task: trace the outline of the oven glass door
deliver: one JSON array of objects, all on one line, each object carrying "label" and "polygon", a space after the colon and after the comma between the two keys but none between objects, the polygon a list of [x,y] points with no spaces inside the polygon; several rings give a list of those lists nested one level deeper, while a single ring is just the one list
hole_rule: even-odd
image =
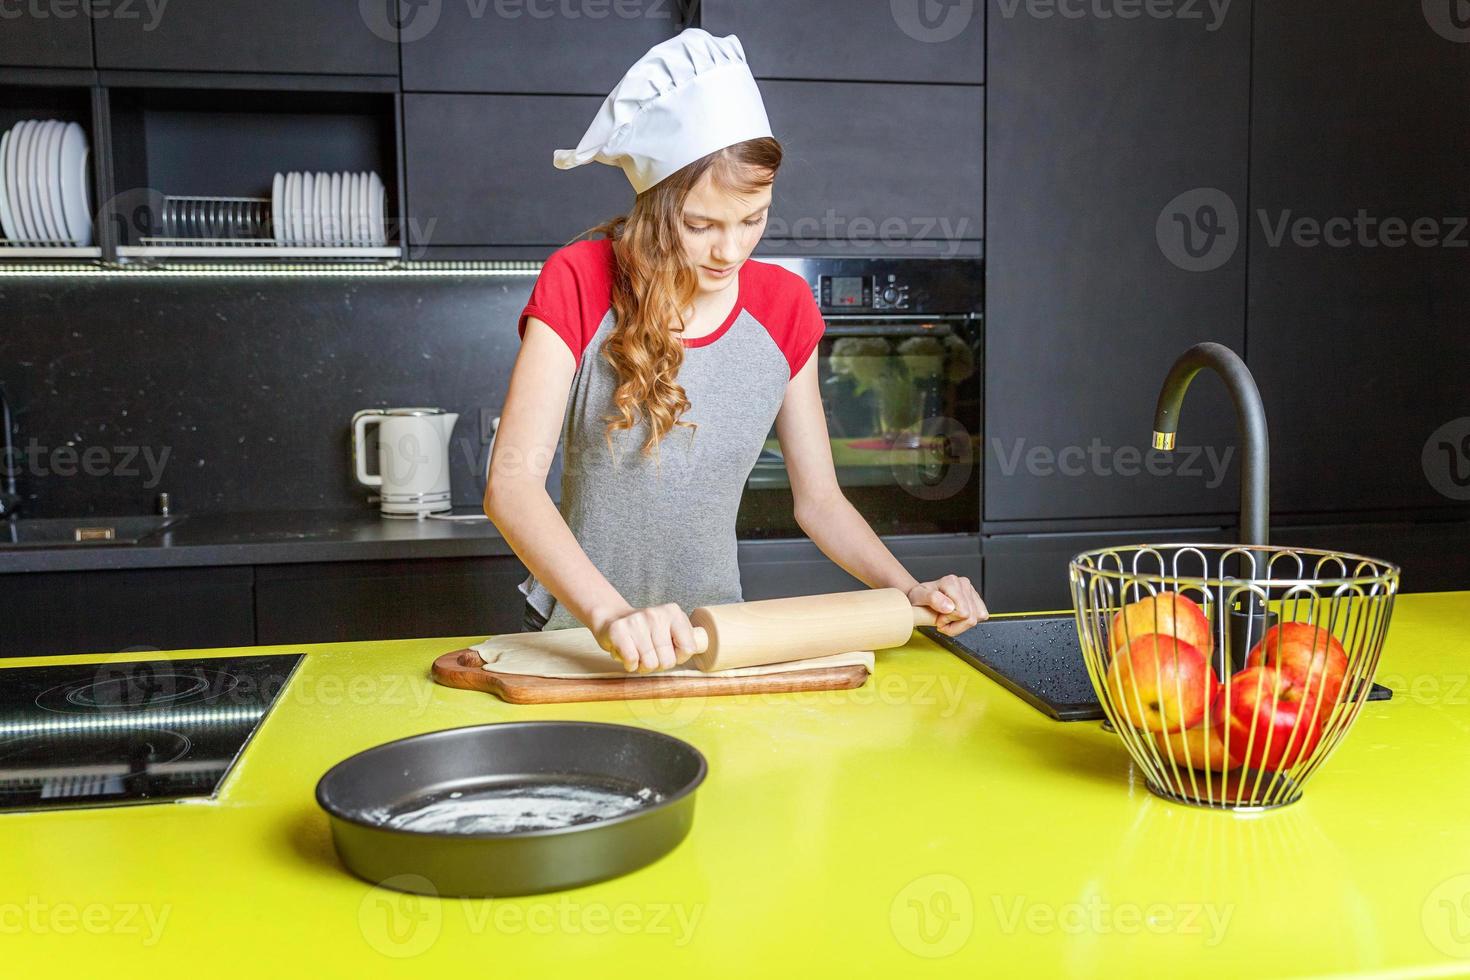
[{"label": "oven glass door", "polygon": [[[842,492],[879,535],[979,532],[983,338],[980,315],[827,315],[827,329],[817,349],[819,379],[834,467]],[[741,538],[783,538],[804,536],[793,515],[794,501],[786,462],[774,425],[764,450],[748,480],[736,527]]]}]

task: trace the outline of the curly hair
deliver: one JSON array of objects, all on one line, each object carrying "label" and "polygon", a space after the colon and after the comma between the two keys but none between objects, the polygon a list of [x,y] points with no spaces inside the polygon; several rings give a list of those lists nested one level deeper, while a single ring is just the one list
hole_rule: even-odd
[{"label": "curly hair", "polygon": [[577,239],[594,236],[612,239],[616,266],[613,291],[614,331],[601,347],[601,355],[616,373],[618,384],[613,397],[616,413],[604,416],[608,451],[613,452],[612,431],[633,429],[646,416],[650,433],[642,447],[643,456],[655,454],[662,439],[675,427],[696,431],[698,425],[680,418],[692,406],[676,377],[685,357],[681,336],[686,326],[683,314],[698,292],[698,273],[686,258],[681,231],[683,207],[689,194],[707,172],[718,190],[746,196],[772,184],[782,159],[782,147],[773,137],[762,137],[729,146],[693,162],[637,196],[631,210],[583,232]]}]

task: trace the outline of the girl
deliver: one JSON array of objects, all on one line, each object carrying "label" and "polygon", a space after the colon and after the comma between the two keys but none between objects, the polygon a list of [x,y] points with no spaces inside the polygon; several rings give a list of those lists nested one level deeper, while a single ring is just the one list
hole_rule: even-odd
[{"label": "girl", "polygon": [[[967,578],[953,575],[922,583],[909,574],[845,498],[835,476],[814,355],[825,325],[807,282],[789,270],[749,258],[763,233],[782,156],[739,41],[692,28],[650,50],[612,91],[578,149],[557,151],[555,164],[565,170],[593,160],[621,167],[638,193],[631,209],[549,256],[518,322],[523,344],[513,370],[490,463],[484,510],[532,574],[519,586],[527,598],[526,629],[587,627],[627,671],[650,672],[684,663],[695,652],[687,608],[742,601],[735,524],[742,491],[774,421],[790,478],[797,522],[827,556],[869,587],[896,587],[938,614],[938,629],[953,637],[987,617],[986,607]],[[561,506],[553,504],[545,485],[560,434],[564,448]]]}]

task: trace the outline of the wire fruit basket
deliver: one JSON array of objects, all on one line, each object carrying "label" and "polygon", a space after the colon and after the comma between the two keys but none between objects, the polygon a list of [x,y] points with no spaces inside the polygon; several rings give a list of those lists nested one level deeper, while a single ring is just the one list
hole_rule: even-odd
[{"label": "wire fruit basket", "polygon": [[1107,718],[1155,794],[1180,803],[1237,810],[1263,810],[1300,800],[1304,785],[1339,745],[1369,694],[1399,586],[1399,567],[1380,560],[1346,553],[1273,546],[1170,544],[1104,548],[1077,554],[1070,564],[1070,581],[1079,640],[1089,677]]}]

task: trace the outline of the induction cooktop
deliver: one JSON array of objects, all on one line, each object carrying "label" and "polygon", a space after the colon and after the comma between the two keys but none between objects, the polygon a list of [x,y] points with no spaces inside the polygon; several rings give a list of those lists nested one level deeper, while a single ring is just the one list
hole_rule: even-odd
[{"label": "induction cooktop", "polygon": [[105,662],[0,669],[0,811],[49,809],[164,802],[215,795],[251,737],[257,731],[304,655],[296,653],[162,661]]}]

